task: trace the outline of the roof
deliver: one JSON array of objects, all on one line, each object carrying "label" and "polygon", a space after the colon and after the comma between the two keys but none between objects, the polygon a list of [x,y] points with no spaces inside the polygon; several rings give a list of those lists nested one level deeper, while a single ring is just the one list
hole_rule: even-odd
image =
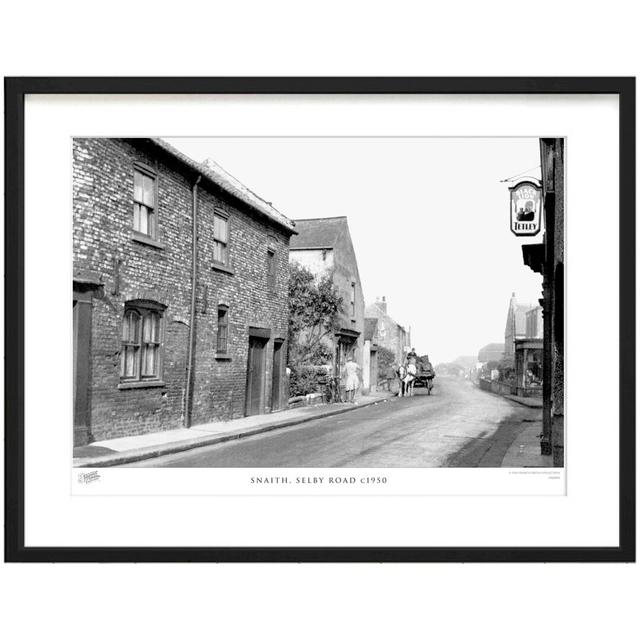
[{"label": "roof", "polygon": [[364,322],[364,341],[368,340],[372,341],[377,329],[378,320],[377,318],[365,317]]},{"label": "roof", "polygon": [[203,163],[199,163],[183,153],[161,138],[150,138],[151,142],[173,156],[181,162],[199,173],[224,190],[237,198],[291,233],[296,234],[295,222],[277,210],[273,205],[256,194],[214,161],[209,159]]},{"label": "roof", "polygon": [[298,235],[291,238],[290,250],[303,249],[331,249],[335,247],[341,235],[349,233],[346,215],[339,217],[335,217],[308,219],[298,219],[294,221],[295,227]]},{"label": "roof", "polygon": [[403,325],[399,324],[393,317],[378,304],[379,301],[365,306],[365,317],[370,316],[368,317],[383,318],[387,318],[390,322],[394,323],[397,327],[406,332],[406,330]]}]

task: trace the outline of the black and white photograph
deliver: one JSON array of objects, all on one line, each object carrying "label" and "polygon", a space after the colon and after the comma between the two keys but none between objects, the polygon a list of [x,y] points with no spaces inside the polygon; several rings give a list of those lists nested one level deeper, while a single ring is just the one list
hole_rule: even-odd
[{"label": "black and white photograph", "polygon": [[476,80],[299,80],[279,79],[15,80],[8,121],[19,133],[7,148],[16,150],[7,202],[19,215],[10,222],[9,296],[18,315],[7,315],[7,335],[14,336],[10,366],[26,375],[7,377],[9,404],[8,467],[18,494],[8,496],[17,510],[10,538],[19,557],[102,558],[153,561],[192,559],[240,561],[416,561],[621,559],[628,557],[631,381],[628,320],[633,304],[630,167],[629,83],[621,79],[485,79]]},{"label": "black and white photograph", "polygon": [[[73,426],[73,467],[398,469],[402,468],[563,468],[565,464],[564,357],[564,195],[566,140],[558,137],[202,137],[74,137],[72,142],[73,208]],[[255,472],[250,483],[296,482],[298,478]],[[77,476],[86,484],[96,477],[89,472]],[[333,477],[336,482],[351,482],[346,472]]]},{"label": "black and white photograph", "polygon": [[4,457],[3,561],[0,565],[3,638],[122,638],[399,639],[624,638],[638,625],[637,510],[637,19],[628,1],[579,6],[548,0],[531,3],[300,2],[46,3],[25,0],[3,6],[4,144]]}]

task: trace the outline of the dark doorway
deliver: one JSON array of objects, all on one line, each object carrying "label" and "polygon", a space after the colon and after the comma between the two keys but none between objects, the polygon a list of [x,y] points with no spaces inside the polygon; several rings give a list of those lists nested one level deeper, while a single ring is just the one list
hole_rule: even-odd
[{"label": "dark doorway", "polygon": [[74,446],[81,446],[87,444],[91,441],[90,426],[90,408],[89,401],[90,379],[91,339],[92,307],[91,292],[74,292],[73,309],[73,401],[74,413],[73,440]]},{"label": "dark doorway", "polygon": [[283,398],[282,388],[283,358],[283,340],[274,341],[272,378],[272,386],[271,409],[272,411],[276,411],[282,408]]},{"label": "dark doorway", "polygon": [[340,376],[344,365],[349,357],[355,357],[356,337],[347,337],[343,336],[339,338],[336,348],[334,367],[334,375]]},{"label": "dark doorway", "polygon": [[265,351],[268,340],[264,338],[249,336],[249,346],[247,370],[246,403],[245,415],[253,415],[263,413],[264,380],[265,374]]}]

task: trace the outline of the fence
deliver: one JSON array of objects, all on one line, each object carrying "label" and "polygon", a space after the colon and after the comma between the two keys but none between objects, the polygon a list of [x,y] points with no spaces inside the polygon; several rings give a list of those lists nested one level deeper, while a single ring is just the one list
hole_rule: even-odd
[{"label": "fence", "polygon": [[535,397],[542,396],[542,387],[521,387],[515,384],[482,378],[478,379],[479,386],[482,390],[501,395],[515,395],[523,397]]}]

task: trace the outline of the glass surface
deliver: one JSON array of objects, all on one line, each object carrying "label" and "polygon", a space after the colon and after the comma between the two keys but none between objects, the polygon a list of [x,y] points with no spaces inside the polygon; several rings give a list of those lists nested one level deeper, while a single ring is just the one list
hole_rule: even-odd
[{"label": "glass surface", "polygon": [[214,248],[213,255],[214,261],[226,264],[226,257],[227,255],[226,246],[223,242],[214,241]]},{"label": "glass surface", "polygon": [[146,205],[152,208],[154,205],[154,184],[155,182],[153,178],[147,176],[143,176],[142,189],[143,190],[142,197],[142,202]]},{"label": "glass surface", "polygon": [[139,226],[138,231],[144,234],[148,234],[148,219],[147,210],[145,206],[140,205]]},{"label": "glass surface", "polygon": [[134,174],[134,200],[138,202],[142,202],[143,184],[143,180],[144,176],[140,173],[136,171]]},{"label": "glass surface", "polygon": [[226,219],[216,215],[214,215],[214,238],[221,241],[225,243],[227,242],[228,226],[228,222]]}]

